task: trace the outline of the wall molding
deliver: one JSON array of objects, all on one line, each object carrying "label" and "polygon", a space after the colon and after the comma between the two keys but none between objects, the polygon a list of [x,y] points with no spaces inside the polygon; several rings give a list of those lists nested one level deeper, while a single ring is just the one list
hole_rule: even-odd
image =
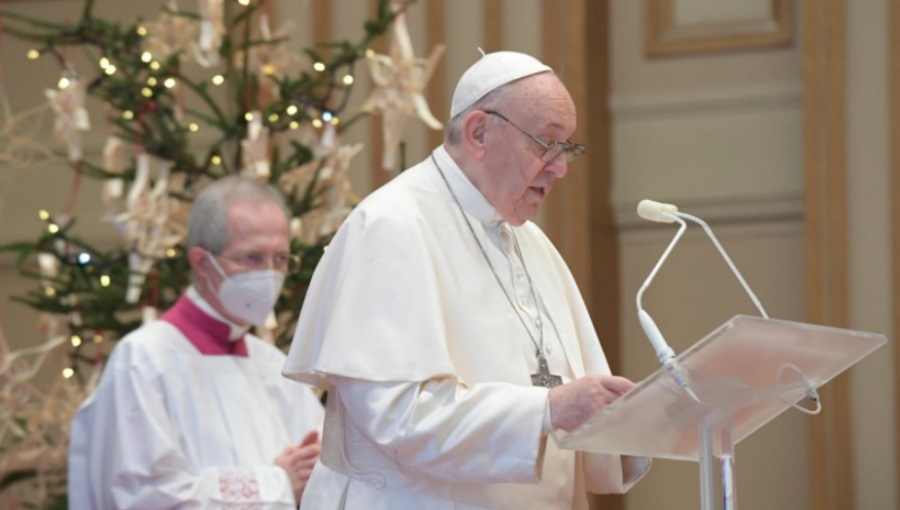
[{"label": "wall molding", "polygon": [[664,117],[686,115],[693,115],[718,111],[726,112],[767,109],[801,109],[803,98],[802,83],[768,86],[736,87],[726,87],[703,89],[692,89],[676,92],[614,94],[610,101],[610,109],[616,121],[654,117]]},{"label": "wall molding", "polygon": [[[804,198],[802,194],[779,194],[748,196],[710,197],[677,200],[677,205],[680,210],[699,217],[711,225],[734,225],[754,223],[776,223],[802,221],[804,217]],[[615,228],[621,233],[636,231],[660,229],[670,229],[671,225],[650,222],[642,219],[636,213],[637,202],[627,203],[618,202],[614,207]]]},{"label": "wall molding", "polygon": [[[847,4],[849,0],[803,0],[802,5],[802,52],[804,76],[804,135],[806,255],[806,322],[844,328],[850,326],[849,288],[850,284],[849,265],[847,170]],[[812,510],[856,510],[854,456],[849,374],[839,376],[819,391],[821,398],[829,404],[816,419],[810,421],[810,493]]]}]

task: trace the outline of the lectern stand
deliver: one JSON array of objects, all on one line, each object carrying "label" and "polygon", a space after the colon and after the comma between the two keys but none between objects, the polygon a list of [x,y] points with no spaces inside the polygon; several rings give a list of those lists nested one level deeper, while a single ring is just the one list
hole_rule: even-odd
[{"label": "lectern stand", "polygon": [[677,363],[699,401],[694,400],[664,369],[660,369],[573,432],[555,436],[560,448],[593,452],[700,461],[701,510],[713,510],[715,506],[714,492],[717,460],[721,467],[724,508],[731,510],[738,508],[734,482],[734,446],[793,405],[813,394],[815,390],[887,342],[883,335],[873,334],[793,322],[738,315],[677,357]]}]

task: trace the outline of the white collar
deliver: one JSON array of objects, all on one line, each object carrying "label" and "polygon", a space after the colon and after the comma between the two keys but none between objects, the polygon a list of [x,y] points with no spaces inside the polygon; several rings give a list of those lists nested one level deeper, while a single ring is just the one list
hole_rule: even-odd
[{"label": "white collar", "polygon": [[444,173],[463,210],[479,220],[487,230],[498,230],[505,222],[497,210],[483,194],[475,186],[460,168],[442,145],[432,152],[439,167]]},{"label": "white collar", "polygon": [[242,338],[249,330],[251,326],[242,326],[233,322],[215,310],[202,296],[192,284],[186,291],[187,297],[205,313],[218,321],[228,325],[230,329],[229,336],[229,341],[236,341]]}]

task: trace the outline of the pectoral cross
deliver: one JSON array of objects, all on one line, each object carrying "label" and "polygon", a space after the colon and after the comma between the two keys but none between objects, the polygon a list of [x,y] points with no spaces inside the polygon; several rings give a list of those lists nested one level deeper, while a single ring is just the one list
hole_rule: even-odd
[{"label": "pectoral cross", "polygon": [[538,353],[537,358],[539,367],[539,371],[535,374],[531,374],[531,378],[533,386],[538,386],[548,388],[552,388],[562,384],[562,380],[561,376],[550,373],[547,361],[543,353]]}]

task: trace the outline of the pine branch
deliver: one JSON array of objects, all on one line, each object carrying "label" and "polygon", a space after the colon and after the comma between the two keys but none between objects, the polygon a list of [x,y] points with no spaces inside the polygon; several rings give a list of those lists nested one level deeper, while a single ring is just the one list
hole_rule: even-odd
[{"label": "pine branch", "polygon": [[223,131],[227,131],[228,121],[225,115],[206,90],[206,86],[202,86],[197,83],[195,83],[183,74],[179,72],[173,75],[178,78],[180,82],[186,85],[201,98],[204,102],[213,112],[216,117],[216,121],[208,123],[217,127]]}]

